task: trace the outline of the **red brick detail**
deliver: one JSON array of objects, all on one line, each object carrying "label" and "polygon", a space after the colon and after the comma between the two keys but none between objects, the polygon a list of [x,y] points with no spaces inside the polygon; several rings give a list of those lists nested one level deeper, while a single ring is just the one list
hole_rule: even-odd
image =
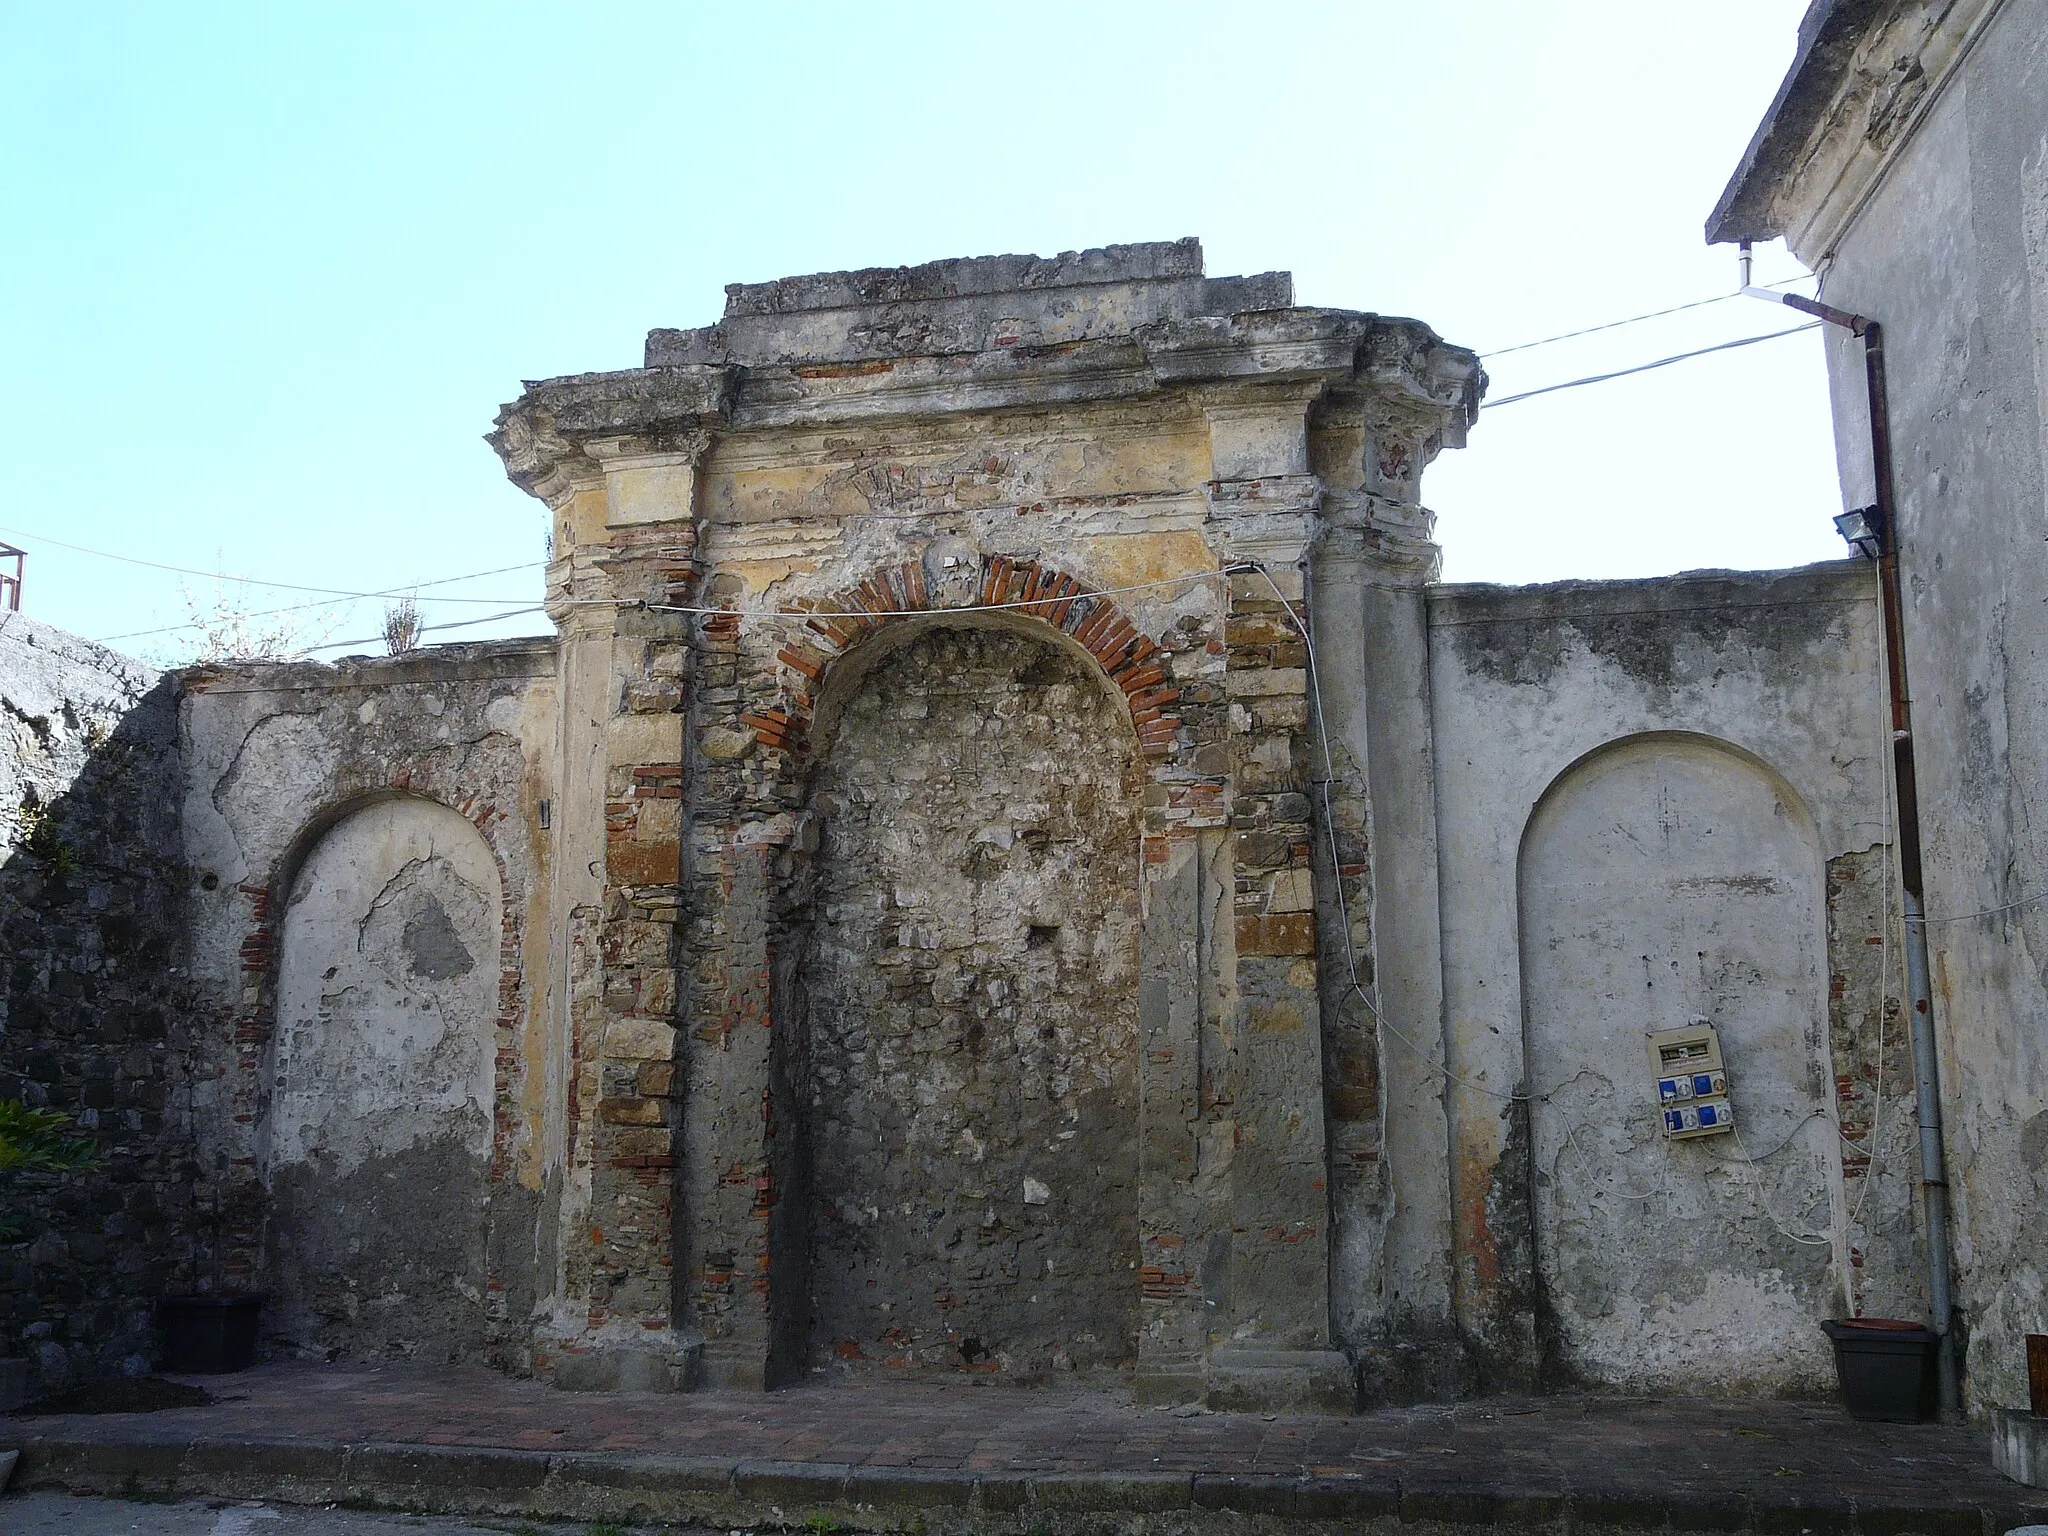
[{"label": "red brick detail", "polygon": [[1235,918],[1236,948],[1239,956],[1257,955],[1276,956],[1313,955],[1316,951],[1314,916],[1308,912],[1261,916],[1242,915]]},{"label": "red brick detail", "polygon": [[[997,554],[983,565],[976,603],[960,612],[1005,606],[1070,635],[1089,652],[1126,697],[1143,757],[1153,760],[1172,757],[1180,737],[1179,690],[1171,688],[1161,646],[1140,631],[1113,601],[1066,573]],[[912,560],[873,571],[857,585],[825,597],[793,603],[791,612],[805,616],[805,626],[778,649],[775,659],[787,669],[778,702],[741,713],[740,718],[764,747],[801,754],[818,694],[835,660],[864,638],[908,614],[927,611],[930,601],[922,561]],[[717,614],[704,620],[706,638],[736,644],[739,615]]]}]

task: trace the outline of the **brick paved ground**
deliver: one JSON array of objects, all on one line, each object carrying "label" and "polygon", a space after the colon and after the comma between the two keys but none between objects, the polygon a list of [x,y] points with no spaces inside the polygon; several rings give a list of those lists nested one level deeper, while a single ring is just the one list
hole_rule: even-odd
[{"label": "brick paved ground", "polygon": [[[1094,1473],[1125,1475],[1110,1498],[1200,1509],[1205,1488],[1251,1490],[1262,1513],[1303,1515],[1316,1489],[1350,1490],[1350,1508],[1467,1525],[1585,1522],[1711,1530],[1993,1533],[2043,1516],[2048,1496],[2009,1482],[1990,1469],[1985,1429],[1858,1424],[1829,1404],[1572,1397],[1491,1400],[1328,1418],[1140,1409],[1119,1395],[971,1385],[817,1386],[766,1395],[714,1392],[678,1396],[569,1394],[486,1371],[274,1365],[204,1383],[221,1398],[209,1407],[143,1414],[0,1419],[0,1446],[20,1446],[29,1482],[101,1486],[123,1466],[133,1488],[181,1456],[182,1478],[164,1491],[207,1491],[190,1448],[214,1448],[213,1465],[234,1466],[234,1448],[323,1448],[490,1447],[525,1456],[427,1458],[434,1467],[486,1468],[485,1481],[525,1466],[532,1482],[601,1464],[615,1481],[639,1466],[741,1494],[772,1470],[784,1504],[823,1506],[852,1488],[983,1488],[971,1502],[996,1508],[995,1489],[1012,1488],[1019,1508],[1042,1498],[1033,1486],[1112,1486]],[[346,1496],[407,1506],[407,1498],[381,1492],[359,1457]],[[443,1508],[513,1507],[450,1498]]]}]

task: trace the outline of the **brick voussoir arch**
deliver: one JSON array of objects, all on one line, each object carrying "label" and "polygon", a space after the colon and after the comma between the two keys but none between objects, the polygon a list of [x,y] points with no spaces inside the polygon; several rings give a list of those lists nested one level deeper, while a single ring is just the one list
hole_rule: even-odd
[{"label": "brick voussoir arch", "polygon": [[[832,663],[871,636],[915,613],[972,613],[999,610],[1033,618],[1067,635],[1089,652],[1125,697],[1142,756],[1154,762],[1174,756],[1182,722],[1176,707],[1181,692],[1171,685],[1164,649],[1141,631],[1115,602],[1072,576],[1037,563],[998,555],[984,561],[975,602],[938,610],[930,602],[922,561],[912,560],[878,569],[858,584],[823,599],[798,601],[791,611],[810,615],[808,633],[781,646],[775,657],[784,669],[776,703],[741,715],[761,745],[801,757],[805,753],[819,692]],[[706,620],[723,637],[737,632],[739,614]]]}]

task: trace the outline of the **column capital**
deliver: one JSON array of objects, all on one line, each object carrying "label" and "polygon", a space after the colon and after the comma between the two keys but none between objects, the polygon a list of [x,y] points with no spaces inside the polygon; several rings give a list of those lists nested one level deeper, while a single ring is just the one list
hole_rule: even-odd
[{"label": "column capital", "polygon": [[1324,499],[1326,532],[1316,554],[1319,565],[1355,565],[1380,584],[1423,587],[1439,579],[1442,549],[1433,541],[1435,514],[1419,503],[1355,493],[1331,494]]}]

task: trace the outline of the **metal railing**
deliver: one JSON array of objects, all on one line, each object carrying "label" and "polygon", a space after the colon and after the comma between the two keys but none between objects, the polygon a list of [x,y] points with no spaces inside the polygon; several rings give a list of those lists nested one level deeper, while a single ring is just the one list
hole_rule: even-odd
[{"label": "metal railing", "polygon": [[[20,611],[23,577],[25,569],[26,551],[0,541],[0,607],[10,611]],[[7,567],[11,561],[11,572]]]}]

